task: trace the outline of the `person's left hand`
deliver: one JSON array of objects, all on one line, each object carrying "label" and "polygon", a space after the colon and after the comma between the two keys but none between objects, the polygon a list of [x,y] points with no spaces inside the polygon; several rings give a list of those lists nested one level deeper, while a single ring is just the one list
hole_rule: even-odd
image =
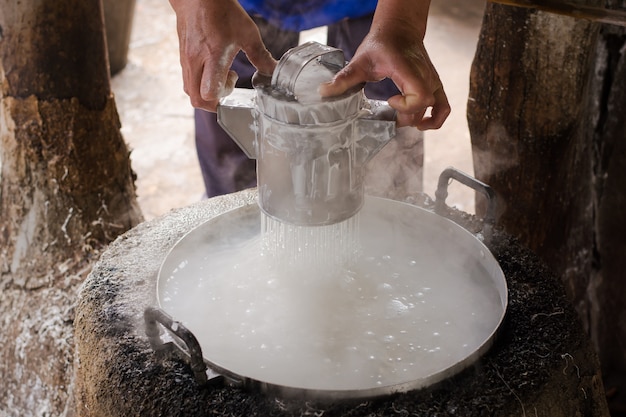
[{"label": "person's left hand", "polygon": [[421,130],[434,129],[441,127],[451,110],[448,100],[439,77],[426,51],[422,41],[415,34],[415,28],[402,26],[402,22],[391,23],[383,28],[374,26],[357,50],[353,58],[344,69],[340,71],[330,83],[323,84],[320,88],[321,95],[325,97],[339,95],[348,89],[363,82],[379,81],[385,78],[392,79],[402,94],[389,98],[387,103],[398,112],[397,117],[398,126],[414,126]]}]

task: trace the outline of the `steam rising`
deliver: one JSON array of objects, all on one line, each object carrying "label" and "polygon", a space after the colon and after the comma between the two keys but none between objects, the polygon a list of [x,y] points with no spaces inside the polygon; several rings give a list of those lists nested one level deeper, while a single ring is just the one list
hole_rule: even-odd
[{"label": "steam rising", "polygon": [[[417,208],[397,203],[400,210],[391,210],[382,200],[370,199],[352,224],[304,228],[284,240],[281,230],[271,227],[271,240],[265,240],[268,229],[261,234],[257,212],[246,214],[234,212],[219,217],[182,241],[164,264],[159,290],[162,307],[190,328],[199,340],[207,359],[238,374],[275,384],[312,389],[366,389],[424,379],[457,363],[476,351],[495,330],[503,313],[503,301],[480,260],[485,255],[449,246],[448,229],[439,230],[414,212]],[[306,246],[312,243],[331,250],[311,255]]]}]

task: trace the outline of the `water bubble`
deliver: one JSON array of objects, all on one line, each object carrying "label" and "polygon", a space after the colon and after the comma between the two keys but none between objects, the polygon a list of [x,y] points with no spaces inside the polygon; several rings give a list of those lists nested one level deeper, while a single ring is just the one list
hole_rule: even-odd
[{"label": "water bubble", "polygon": [[401,301],[397,299],[393,299],[388,302],[386,308],[386,317],[389,318],[405,315],[410,308]]},{"label": "water bubble", "polygon": [[354,285],[356,281],[354,277],[348,273],[347,273],[343,275],[341,280],[340,283],[341,288],[345,289],[349,289]]}]

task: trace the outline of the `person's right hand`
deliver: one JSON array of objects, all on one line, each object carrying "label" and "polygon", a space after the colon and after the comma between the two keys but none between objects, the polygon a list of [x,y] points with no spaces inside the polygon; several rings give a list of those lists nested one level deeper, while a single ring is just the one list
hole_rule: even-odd
[{"label": "person's right hand", "polygon": [[220,98],[229,94],[234,87],[238,75],[230,67],[236,55],[241,49],[260,74],[272,74],[276,63],[263,43],[258,28],[236,0],[169,0],[177,16],[177,28],[179,39],[179,48],[184,87],[184,91],[189,95],[191,103],[194,107],[214,112]]}]

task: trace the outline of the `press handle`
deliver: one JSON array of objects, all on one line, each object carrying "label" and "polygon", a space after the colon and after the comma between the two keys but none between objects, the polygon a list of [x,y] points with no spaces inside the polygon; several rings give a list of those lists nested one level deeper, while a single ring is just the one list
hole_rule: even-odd
[{"label": "press handle", "polygon": [[336,73],[344,67],[345,63],[345,58],[343,50],[315,42],[308,42],[288,50],[280,59],[273,73],[271,80],[271,85],[273,89],[278,89],[293,95],[296,93],[296,84],[299,76],[310,64],[316,63],[330,69]]},{"label": "press handle", "polygon": [[[184,359],[188,360],[194,374],[194,377],[199,384],[204,386],[208,381],[207,372],[208,368],[204,361],[201,348],[196,338],[191,331],[186,328],[183,324],[175,320],[161,309],[156,307],[147,307],[144,312],[144,318],[146,329],[146,334],[153,350],[158,353],[161,353],[174,350],[183,355]],[[184,348],[173,342],[164,343],[160,337],[161,333],[159,324],[164,328],[176,336],[185,346]],[[220,377],[216,373],[215,377]]]},{"label": "press handle", "polygon": [[482,194],[487,198],[487,210],[483,219],[483,234],[486,240],[492,239],[491,238],[495,224],[496,206],[496,195],[492,188],[488,185],[465,173],[453,167],[447,167],[440,175],[438,181],[437,189],[435,193],[435,212],[444,216],[446,206],[445,201],[448,196],[448,187],[451,179],[456,180],[464,185],[469,187]]}]

